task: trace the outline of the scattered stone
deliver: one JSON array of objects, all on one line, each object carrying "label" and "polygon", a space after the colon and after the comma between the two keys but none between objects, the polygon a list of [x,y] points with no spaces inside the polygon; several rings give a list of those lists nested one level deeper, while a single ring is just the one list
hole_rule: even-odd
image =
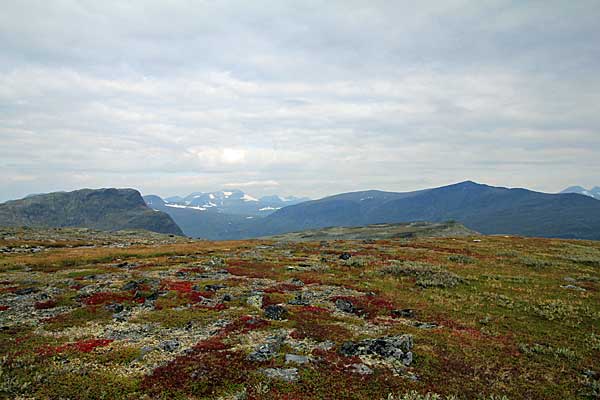
[{"label": "scattered stone", "polygon": [[422,322],[418,322],[418,321],[413,324],[416,328],[423,329],[433,329],[438,328],[438,325],[434,323]]},{"label": "scattered stone", "polygon": [[583,375],[589,378],[595,378],[599,377],[599,374],[596,372],[592,370],[585,370],[583,373]]},{"label": "scattered stone", "polygon": [[396,317],[405,318],[413,318],[415,317],[415,313],[413,309],[395,309],[397,310],[392,310],[392,316]]},{"label": "scattered stone", "polygon": [[157,300],[159,296],[159,292],[155,291],[146,297],[146,300],[153,301]]},{"label": "scattered stone", "polygon": [[169,340],[159,343],[159,347],[163,350],[168,352],[172,352],[178,349],[180,345],[179,341],[175,340]]},{"label": "scattered stone", "polygon": [[323,350],[328,351],[335,347],[335,342],[329,340],[325,340],[327,341],[320,342],[314,347],[321,350]]},{"label": "scattered stone", "polygon": [[114,313],[119,313],[123,311],[124,310],[124,306],[122,304],[116,303],[112,303],[114,304],[109,304],[105,306],[105,309]]},{"label": "scattered stone", "polygon": [[373,370],[366,365],[362,363],[351,364],[351,371],[355,373],[357,373],[361,375],[368,375],[373,374]]},{"label": "scattered stone", "polygon": [[126,291],[137,290],[139,287],[139,283],[135,281],[130,281],[124,285],[121,289],[122,291]]},{"label": "scattered stone", "polygon": [[309,362],[310,360],[307,356],[292,354],[286,354],[285,357],[285,362],[288,363],[304,364]]},{"label": "scattered stone", "polygon": [[208,284],[210,285],[205,285],[204,289],[208,291],[212,291],[215,292],[221,289],[223,289],[227,287],[228,286],[217,284]]},{"label": "scattered stone", "polygon": [[310,305],[310,301],[304,298],[303,294],[301,293],[297,293],[299,294],[296,294],[295,298],[289,301],[288,300],[288,304],[293,305],[297,305],[306,306]]},{"label": "scattered stone", "polygon": [[247,304],[254,307],[261,309],[262,307],[263,297],[262,293],[255,293],[250,295],[247,299]]},{"label": "scattered stone", "polygon": [[294,382],[298,380],[298,368],[266,368],[262,370],[263,374],[268,377],[274,379],[282,380],[288,382]]},{"label": "scattered stone", "polygon": [[335,307],[341,311],[348,313],[355,313],[356,309],[353,304],[349,301],[344,299],[337,299],[335,302]]},{"label": "scattered stone", "polygon": [[288,312],[286,308],[280,305],[270,305],[265,308],[264,313],[266,318],[274,320],[281,320],[286,319]]},{"label": "scattered stone", "polygon": [[347,342],[343,343],[340,349],[340,353],[345,356],[376,355],[386,358],[391,358],[400,361],[407,367],[412,361],[412,354],[411,350],[413,345],[412,335],[401,335],[399,336],[389,336],[376,339],[368,339],[357,342]]},{"label": "scattered stone", "polygon": [[224,294],[221,299],[222,302],[229,302],[233,300],[233,297],[229,294]]},{"label": "scattered stone", "polygon": [[564,289],[580,291],[586,291],[586,289],[575,285],[561,285],[560,287]]},{"label": "scattered stone", "polygon": [[112,315],[113,319],[117,320],[118,321],[123,322],[127,320],[129,316],[129,312],[128,312],[125,310],[121,311]]},{"label": "scattered stone", "polygon": [[269,341],[271,342],[264,343],[260,345],[252,352],[248,355],[247,359],[251,361],[261,362],[270,360],[276,356],[278,351],[281,346],[281,343],[277,341]]},{"label": "scattered stone", "polygon": [[14,294],[19,295],[28,295],[34,293],[39,292],[39,289],[35,288],[27,288],[23,289],[17,290],[14,292]]},{"label": "scattered stone", "polygon": [[339,256],[339,259],[344,260],[348,260],[353,256],[350,253],[344,252]]}]

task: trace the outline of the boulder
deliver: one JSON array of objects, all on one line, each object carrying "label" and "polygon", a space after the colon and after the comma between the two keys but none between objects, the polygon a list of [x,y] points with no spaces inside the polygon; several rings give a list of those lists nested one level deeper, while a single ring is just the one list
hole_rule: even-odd
[{"label": "boulder", "polygon": [[367,339],[357,342],[347,342],[343,343],[340,349],[340,353],[345,356],[376,355],[385,358],[391,358],[398,361],[407,366],[412,362],[412,354],[411,350],[413,345],[413,340],[411,335],[400,335],[398,336],[390,336],[374,339]]},{"label": "boulder", "polygon": [[355,313],[356,309],[353,304],[349,301],[344,299],[336,299],[335,304],[336,308],[340,310],[341,311],[348,313]]},{"label": "boulder", "polygon": [[264,313],[266,318],[273,320],[282,320],[286,319],[288,312],[286,308],[280,305],[270,305],[265,308]]}]

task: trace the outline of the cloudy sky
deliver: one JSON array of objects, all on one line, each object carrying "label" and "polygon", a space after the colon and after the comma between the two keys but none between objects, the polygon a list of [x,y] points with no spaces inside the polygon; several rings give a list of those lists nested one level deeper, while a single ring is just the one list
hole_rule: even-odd
[{"label": "cloudy sky", "polygon": [[321,196],[338,192],[373,188],[400,191],[443,185],[468,179],[501,186],[522,186],[552,192],[572,184],[600,186],[600,1],[431,1],[199,1],[51,1],[5,0],[0,17],[0,201],[33,193],[89,187],[136,187],[146,194],[171,195],[236,187],[255,195],[272,194]]}]

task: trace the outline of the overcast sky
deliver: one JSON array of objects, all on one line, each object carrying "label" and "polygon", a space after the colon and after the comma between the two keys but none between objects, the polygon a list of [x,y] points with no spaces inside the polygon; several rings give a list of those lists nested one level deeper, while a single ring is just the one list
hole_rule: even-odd
[{"label": "overcast sky", "polygon": [[277,194],[318,197],[339,192],[366,189],[404,191],[470,180],[501,186],[520,186],[554,193],[573,183],[591,187],[600,183],[600,0],[555,1],[289,1],[48,1],[4,0],[0,14],[0,201],[33,193],[89,187],[134,187],[146,194],[172,195],[237,187],[254,195]]}]

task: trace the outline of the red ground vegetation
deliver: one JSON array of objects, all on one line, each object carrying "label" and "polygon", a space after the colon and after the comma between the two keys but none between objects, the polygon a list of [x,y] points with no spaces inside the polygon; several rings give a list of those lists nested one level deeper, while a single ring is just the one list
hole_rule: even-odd
[{"label": "red ground vegetation", "polygon": [[48,356],[61,353],[67,351],[76,351],[85,353],[89,353],[98,347],[102,347],[106,346],[114,340],[108,339],[90,339],[86,340],[83,340],[58,346],[47,346],[38,350],[38,354]]},{"label": "red ground vegetation", "polygon": [[83,299],[83,303],[87,305],[101,305],[110,303],[123,302],[123,301],[132,300],[132,296],[128,294],[126,295],[121,293],[111,292],[99,292],[88,296]]},{"label": "red ground vegetation", "polygon": [[58,301],[50,299],[52,300],[50,300],[43,302],[36,302],[34,306],[36,310],[37,309],[39,310],[46,309],[50,309],[56,307]]}]

